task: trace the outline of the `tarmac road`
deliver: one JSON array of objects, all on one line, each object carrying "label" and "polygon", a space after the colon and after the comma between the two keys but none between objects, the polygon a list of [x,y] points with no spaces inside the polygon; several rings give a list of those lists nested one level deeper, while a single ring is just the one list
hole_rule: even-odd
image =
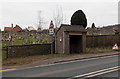
[{"label": "tarmac road", "polygon": [[118,77],[119,76],[118,73],[119,75],[118,71],[113,71],[115,72],[111,72],[106,74],[99,75],[98,77]]},{"label": "tarmac road", "polygon": [[[30,77],[49,77],[47,78],[52,77],[63,77],[70,78],[78,75],[82,75],[83,74],[92,72],[100,70],[109,68],[118,66],[118,55],[115,55],[111,56],[102,57],[94,58],[86,59],[75,61],[64,62],[62,63],[49,65],[47,66],[37,66],[32,68],[24,69],[20,69],[19,71],[19,69],[11,71],[6,71],[2,73],[2,76],[5,77],[27,77],[25,78]],[[108,75],[106,76],[110,76],[112,75]],[[116,77],[118,76],[117,74]]]}]

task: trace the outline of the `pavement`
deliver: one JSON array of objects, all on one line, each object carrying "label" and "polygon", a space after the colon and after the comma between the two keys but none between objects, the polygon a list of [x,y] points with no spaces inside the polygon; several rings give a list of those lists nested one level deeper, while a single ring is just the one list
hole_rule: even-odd
[{"label": "pavement", "polygon": [[73,56],[67,57],[62,57],[49,59],[40,61],[36,61],[28,64],[17,66],[4,66],[3,65],[2,70],[10,70],[15,68],[16,69],[24,69],[22,68],[26,69],[24,68],[30,68],[38,66],[42,66],[51,65],[52,64],[65,62],[74,61],[86,59],[95,58],[99,57],[110,56],[120,54],[120,52],[113,52],[111,53],[104,53],[100,54],[102,53],[94,54],[78,54]]}]

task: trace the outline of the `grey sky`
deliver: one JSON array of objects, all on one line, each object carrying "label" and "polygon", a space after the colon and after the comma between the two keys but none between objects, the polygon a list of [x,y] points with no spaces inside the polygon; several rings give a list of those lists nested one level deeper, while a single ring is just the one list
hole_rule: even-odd
[{"label": "grey sky", "polygon": [[2,22],[0,28],[4,29],[2,28],[5,26],[11,26],[11,23],[20,25],[23,29],[24,28],[28,26],[32,26],[36,28],[37,26],[38,15],[38,11],[42,10],[42,14],[41,14],[45,22],[45,25],[44,23],[43,28],[48,28],[49,26],[50,20],[54,19],[53,18],[53,15],[57,8],[58,7],[62,7],[62,9],[67,20],[62,23],[69,24],[70,24],[70,19],[73,13],[77,10],[81,9],[86,15],[88,22],[87,28],[88,26],[89,28],[92,24],[94,22],[97,27],[100,26],[113,25],[118,23],[118,2],[115,1],[111,2],[103,2],[105,1],[99,2],[84,2],[80,1],[82,2],[2,2],[2,9],[1,13],[2,17]]},{"label": "grey sky", "polygon": [[118,22],[120,25],[120,0],[118,3]]}]

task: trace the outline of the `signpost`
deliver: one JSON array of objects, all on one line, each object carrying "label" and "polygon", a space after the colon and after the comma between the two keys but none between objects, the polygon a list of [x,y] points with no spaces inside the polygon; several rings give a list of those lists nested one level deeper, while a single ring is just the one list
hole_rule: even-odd
[{"label": "signpost", "polygon": [[55,34],[54,36],[55,33],[53,21],[51,19],[51,22],[49,28],[49,35],[53,36],[52,37],[51,48],[51,54],[53,54],[53,50],[54,42],[54,38]]}]

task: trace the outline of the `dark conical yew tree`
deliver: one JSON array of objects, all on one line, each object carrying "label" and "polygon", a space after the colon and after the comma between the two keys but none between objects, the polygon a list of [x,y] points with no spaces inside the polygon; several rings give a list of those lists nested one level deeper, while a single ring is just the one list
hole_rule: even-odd
[{"label": "dark conical yew tree", "polygon": [[92,23],[92,27],[90,28],[95,28],[95,25],[96,24]]},{"label": "dark conical yew tree", "polygon": [[87,25],[87,21],[86,16],[83,12],[82,10],[79,10],[77,11],[72,15],[71,20],[71,25],[82,25],[85,29]]}]

